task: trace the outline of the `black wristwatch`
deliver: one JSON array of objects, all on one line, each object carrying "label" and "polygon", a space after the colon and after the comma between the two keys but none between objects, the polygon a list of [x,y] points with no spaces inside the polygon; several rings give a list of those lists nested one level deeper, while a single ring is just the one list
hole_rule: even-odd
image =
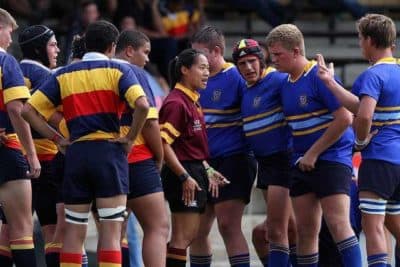
[{"label": "black wristwatch", "polygon": [[190,176],[189,174],[185,172],[185,173],[182,174],[178,176],[179,180],[182,182],[186,181]]}]

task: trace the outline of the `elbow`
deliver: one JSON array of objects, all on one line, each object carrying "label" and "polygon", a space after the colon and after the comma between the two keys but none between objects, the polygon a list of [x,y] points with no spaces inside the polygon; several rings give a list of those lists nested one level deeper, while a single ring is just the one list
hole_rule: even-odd
[{"label": "elbow", "polygon": [[350,112],[346,112],[344,116],[343,115],[343,120],[342,120],[344,125],[347,127],[352,125],[353,121],[353,116]]},{"label": "elbow", "polygon": [[24,104],[20,101],[12,101],[7,104],[7,113],[8,113],[10,117],[20,117],[22,115]]},{"label": "elbow", "polygon": [[24,105],[21,110],[21,115],[24,120],[28,121],[29,115],[33,110],[31,105],[27,103],[27,104]]},{"label": "elbow", "polygon": [[140,110],[142,112],[147,114],[149,110],[149,105],[147,100],[146,97],[140,97],[140,98],[136,100],[135,105],[135,110]]}]

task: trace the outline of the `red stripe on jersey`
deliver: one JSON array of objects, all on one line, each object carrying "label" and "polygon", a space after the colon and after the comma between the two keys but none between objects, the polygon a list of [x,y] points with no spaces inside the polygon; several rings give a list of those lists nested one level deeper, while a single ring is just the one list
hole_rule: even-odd
[{"label": "red stripe on jersey", "polygon": [[77,117],[88,115],[92,115],[102,113],[110,113],[121,114],[121,102],[118,95],[116,95],[113,91],[109,90],[100,90],[91,92],[75,94],[68,96],[63,99],[64,117],[68,121]]},{"label": "red stripe on jersey", "polygon": [[144,144],[140,145],[134,145],[134,146],[131,151],[128,155],[128,163],[133,163],[138,162],[149,159],[153,158],[153,155],[149,148]]}]

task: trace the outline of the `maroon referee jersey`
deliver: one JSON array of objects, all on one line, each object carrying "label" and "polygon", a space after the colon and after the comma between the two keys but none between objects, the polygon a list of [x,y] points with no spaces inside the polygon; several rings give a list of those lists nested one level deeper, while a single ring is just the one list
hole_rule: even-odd
[{"label": "maroon referee jersey", "polygon": [[159,114],[159,118],[161,129],[161,136],[164,141],[171,145],[179,161],[194,160],[203,160],[209,157],[207,138],[204,117],[198,102],[199,94],[185,87],[181,84],[177,83],[174,90],[171,91],[164,101]]}]

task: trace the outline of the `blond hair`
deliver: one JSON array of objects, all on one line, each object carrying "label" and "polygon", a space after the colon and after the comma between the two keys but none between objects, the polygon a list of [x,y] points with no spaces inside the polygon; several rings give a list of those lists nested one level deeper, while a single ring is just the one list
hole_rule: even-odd
[{"label": "blond hair", "polygon": [[266,45],[269,47],[276,43],[280,43],[285,49],[291,50],[295,48],[295,47],[299,47],[301,55],[305,56],[305,50],[304,39],[303,35],[296,25],[290,24],[281,24],[270,31],[266,38]]},{"label": "blond hair", "polygon": [[376,48],[390,48],[395,45],[396,35],[396,28],[395,24],[392,19],[384,15],[378,14],[368,14],[360,18],[357,22],[357,29],[361,36],[365,38],[370,37],[373,44]]},{"label": "blond hair", "polygon": [[18,27],[18,26],[15,19],[14,19],[10,13],[5,10],[1,8],[0,9],[0,25],[5,26],[11,26],[13,30],[17,29]]}]

